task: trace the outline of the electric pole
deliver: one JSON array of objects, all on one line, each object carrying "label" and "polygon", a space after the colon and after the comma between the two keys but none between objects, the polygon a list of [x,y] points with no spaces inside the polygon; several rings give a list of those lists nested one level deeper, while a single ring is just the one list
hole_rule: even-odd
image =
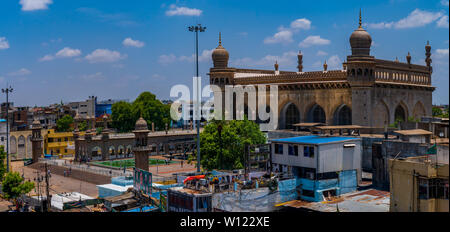
[{"label": "electric pole", "polygon": [[196,26],[192,26],[188,27],[189,31],[191,32],[195,32],[196,44],[196,64],[197,92],[197,103],[196,107],[197,115],[196,113],[197,119],[194,120],[196,120],[197,130],[197,172],[200,172],[200,128],[201,112],[199,109],[201,103],[200,90],[199,82],[198,78],[200,78],[199,75],[198,53],[198,33],[201,32],[205,32],[206,28],[207,27],[202,27],[200,23]]},{"label": "electric pole", "polygon": [[10,85],[9,89],[8,86],[6,89],[2,89],[2,93],[6,93],[6,140],[7,146],[6,150],[7,158],[7,172],[9,172],[9,92],[10,94],[13,90],[13,89]]},{"label": "electric pole", "polygon": [[46,175],[45,173],[46,190],[47,209],[47,212],[49,212],[51,208],[51,196],[49,192],[49,179],[48,166],[46,162],[45,164],[45,171]]}]

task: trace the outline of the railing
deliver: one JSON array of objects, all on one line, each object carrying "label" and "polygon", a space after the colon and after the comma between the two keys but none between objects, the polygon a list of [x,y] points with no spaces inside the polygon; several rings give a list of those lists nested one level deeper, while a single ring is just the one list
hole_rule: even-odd
[{"label": "railing", "polygon": [[406,72],[394,71],[380,70],[376,70],[375,73],[375,79],[378,81],[388,82],[405,83],[421,85],[431,85],[431,78],[429,74],[422,73],[416,72]]},{"label": "railing", "polygon": [[71,164],[62,160],[53,160],[41,159],[40,161],[51,165],[64,167],[69,168],[73,170],[77,170],[85,172],[88,172],[101,175],[114,177],[121,176],[131,176],[133,175],[132,171],[130,171],[126,170],[124,174],[123,170],[117,170],[95,166],[88,166],[85,164]]}]

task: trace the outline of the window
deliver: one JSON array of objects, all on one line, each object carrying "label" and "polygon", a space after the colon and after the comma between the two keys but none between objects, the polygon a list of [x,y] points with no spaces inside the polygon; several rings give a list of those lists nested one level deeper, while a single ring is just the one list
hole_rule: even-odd
[{"label": "window", "polygon": [[446,179],[437,179],[439,178],[431,179],[427,179],[421,178],[418,180],[419,184],[419,199],[449,199],[449,193],[448,180]]},{"label": "window", "polygon": [[315,196],[314,191],[302,189],[302,194],[303,196],[312,197],[314,198]]},{"label": "window", "polygon": [[64,152],[67,153],[67,149],[64,149]]},{"label": "window", "polygon": [[64,141],[68,141],[69,140],[66,136],[64,139]]},{"label": "window", "polygon": [[298,146],[294,145],[289,145],[288,150],[289,148],[289,155],[296,156],[298,156]]},{"label": "window", "polygon": [[1,141],[3,142],[4,141],[4,137],[1,137]]},{"label": "window", "polygon": [[304,149],[304,157],[314,158],[314,147],[310,146],[305,146]]},{"label": "window", "polygon": [[275,144],[275,154],[283,154],[283,144]]}]

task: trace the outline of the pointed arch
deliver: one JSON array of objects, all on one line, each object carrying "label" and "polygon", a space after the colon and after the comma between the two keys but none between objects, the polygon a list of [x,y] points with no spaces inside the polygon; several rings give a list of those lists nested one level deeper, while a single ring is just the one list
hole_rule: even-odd
[{"label": "pointed arch", "polygon": [[307,116],[307,121],[309,122],[322,123],[326,123],[326,115],[324,110],[320,105],[316,104],[314,104],[309,110]]},{"label": "pointed arch", "polygon": [[394,121],[399,121],[406,122],[408,118],[408,113],[407,108],[403,102],[400,102],[396,107],[394,111]]},{"label": "pointed arch", "polygon": [[389,109],[387,105],[384,101],[381,100],[376,104],[373,112],[375,112],[375,117],[373,117],[373,126],[376,127],[383,127],[390,124],[390,116],[389,118],[390,113]]},{"label": "pointed arch", "polygon": [[279,128],[282,129],[291,129],[293,128],[293,124],[299,123],[300,121],[300,111],[297,106],[293,103],[288,101],[282,109],[280,113],[279,122]]},{"label": "pointed arch", "polygon": [[424,106],[421,101],[418,101],[415,105],[413,111],[413,116],[415,120],[419,120],[424,116],[426,116],[426,111]]},{"label": "pointed arch", "polygon": [[17,141],[15,136],[10,136],[10,149],[9,147],[10,154],[16,154],[17,152]]},{"label": "pointed arch", "polygon": [[344,104],[342,104],[335,110],[333,118],[333,124],[336,125],[351,125],[352,123],[352,113],[351,108]]}]

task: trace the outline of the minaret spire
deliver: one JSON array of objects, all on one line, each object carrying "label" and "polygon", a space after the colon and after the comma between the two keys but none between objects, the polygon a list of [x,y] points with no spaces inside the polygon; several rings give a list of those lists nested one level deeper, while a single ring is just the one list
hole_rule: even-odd
[{"label": "minaret spire", "polygon": [[219,47],[221,44],[221,32],[219,32]]},{"label": "minaret spire", "polygon": [[359,28],[362,28],[362,20],[361,13],[361,9],[360,7],[359,16]]}]

